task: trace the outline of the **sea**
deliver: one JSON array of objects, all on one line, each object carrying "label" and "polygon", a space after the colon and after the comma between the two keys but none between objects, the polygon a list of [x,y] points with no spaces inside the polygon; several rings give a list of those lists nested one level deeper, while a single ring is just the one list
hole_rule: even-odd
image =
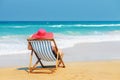
[{"label": "sea", "polygon": [[58,48],[64,49],[65,48],[73,47],[75,44],[82,43],[96,43],[110,41],[120,41],[120,21],[0,21],[0,55],[20,54],[28,53],[29,51],[27,48],[27,38],[31,35],[37,32],[40,28],[44,29],[48,32],[53,32],[54,34],[54,38],[57,44]]}]

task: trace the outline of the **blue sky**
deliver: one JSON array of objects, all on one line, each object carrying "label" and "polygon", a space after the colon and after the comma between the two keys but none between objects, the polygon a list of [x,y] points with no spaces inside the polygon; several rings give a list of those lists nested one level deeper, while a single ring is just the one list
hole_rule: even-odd
[{"label": "blue sky", "polygon": [[120,0],[0,0],[0,22],[1,20],[6,21],[4,20],[11,21],[120,21]]}]

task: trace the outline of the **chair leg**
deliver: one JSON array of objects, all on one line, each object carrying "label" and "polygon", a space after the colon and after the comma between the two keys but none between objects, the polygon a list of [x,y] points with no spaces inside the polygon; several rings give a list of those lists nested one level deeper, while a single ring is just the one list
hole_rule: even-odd
[{"label": "chair leg", "polygon": [[31,73],[34,69],[35,69],[39,62],[39,60],[37,61],[36,62],[33,66],[29,68]]},{"label": "chair leg", "polygon": [[32,68],[33,69],[35,69],[39,61],[36,61],[36,62]]},{"label": "chair leg", "polygon": [[59,51],[59,56],[60,57],[59,61],[60,61],[58,65],[58,66],[62,63],[64,69],[65,67],[65,65],[62,59],[63,57],[63,55],[60,55],[60,54],[64,54],[60,52],[62,51]]},{"label": "chair leg", "polygon": [[58,67],[58,59],[56,62],[56,71]]},{"label": "chair leg", "polygon": [[44,68],[45,67],[40,59],[39,60],[39,61],[42,67]]},{"label": "chair leg", "polygon": [[61,58],[62,65],[63,63],[63,68],[65,68],[65,65],[62,59]]},{"label": "chair leg", "polygon": [[62,62],[63,69],[64,67],[65,69],[65,65],[62,59],[58,60],[60,61],[58,64],[59,67]]},{"label": "chair leg", "polygon": [[29,67],[30,73],[32,70],[31,66],[32,64],[32,63],[33,51],[31,51],[30,60]]}]

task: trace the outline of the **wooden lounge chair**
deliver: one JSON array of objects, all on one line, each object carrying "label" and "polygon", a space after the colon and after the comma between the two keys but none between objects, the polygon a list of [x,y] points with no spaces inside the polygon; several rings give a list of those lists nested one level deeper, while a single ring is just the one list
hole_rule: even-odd
[{"label": "wooden lounge chair", "polygon": [[[51,61],[49,62],[54,61],[56,62],[55,67],[56,70],[58,66],[59,67],[60,64],[64,65],[62,66],[64,69],[65,65],[61,57],[57,47],[54,39],[37,39],[35,40],[27,39],[32,48],[31,52],[30,61],[29,68],[30,72],[31,72],[36,69],[37,69],[37,64],[40,63],[42,68],[46,68],[45,67],[42,62],[43,61]],[[52,40],[53,42],[55,45],[55,46],[57,53],[56,58],[55,55],[53,53],[51,43]],[[37,59],[36,63],[32,66],[32,57],[34,53],[35,55],[37,58]]]}]

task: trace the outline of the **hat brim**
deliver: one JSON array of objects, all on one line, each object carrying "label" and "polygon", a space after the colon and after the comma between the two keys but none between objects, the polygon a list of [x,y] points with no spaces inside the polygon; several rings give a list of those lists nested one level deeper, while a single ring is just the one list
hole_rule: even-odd
[{"label": "hat brim", "polygon": [[53,39],[54,37],[52,32],[46,32],[46,34],[44,35],[37,35],[37,33],[33,34],[32,37],[34,39]]}]

